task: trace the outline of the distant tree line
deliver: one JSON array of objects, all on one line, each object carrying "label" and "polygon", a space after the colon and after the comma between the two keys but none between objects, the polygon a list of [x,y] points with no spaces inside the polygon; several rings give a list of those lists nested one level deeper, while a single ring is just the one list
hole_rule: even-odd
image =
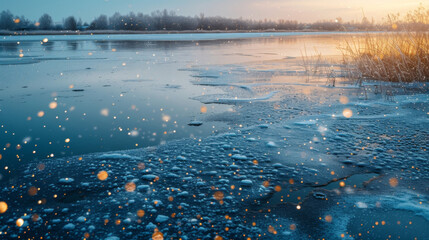
[{"label": "distant tree line", "polygon": [[[66,18],[60,23],[55,24],[50,15],[44,14],[36,21],[31,21],[22,16],[14,16],[9,10],[0,12],[0,29],[13,31],[32,30],[70,30],[74,31],[78,30],[82,31],[89,30],[118,30],[141,31],[151,31],[164,30],[171,31],[194,30],[245,30],[308,30],[331,31],[349,31],[372,30],[390,30],[413,29],[413,28],[429,30],[429,12],[421,6],[417,11],[418,14],[409,14],[406,19],[401,19],[396,15],[388,15],[388,21],[382,24],[375,24],[374,20],[370,21],[365,17],[359,22],[357,21],[345,22],[339,17],[334,20],[324,21],[320,21],[312,23],[301,23],[291,20],[247,20],[240,18],[236,19],[220,17],[207,17],[203,14],[192,17],[176,15],[174,11],[155,11],[150,14],[136,13],[131,13],[124,15],[116,13],[109,17],[105,15],[101,15],[88,24],[81,21],[72,16]],[[419,16],[419,18],[412,18],[412,16]]]},{"label": "distant tree line", "polygon": [[84,25],[81,20],[77,21],[73,16],[66,18],[63,22],[59,24],[55,24],[51,16],[47,14],[43,14],[37,21],[31,21],[23,16],[19,17],[20,16],[15,16],[8,10],[0,12],[0,29],[5,30],[16,31],[29,30],[76,30],[83,29]]}]

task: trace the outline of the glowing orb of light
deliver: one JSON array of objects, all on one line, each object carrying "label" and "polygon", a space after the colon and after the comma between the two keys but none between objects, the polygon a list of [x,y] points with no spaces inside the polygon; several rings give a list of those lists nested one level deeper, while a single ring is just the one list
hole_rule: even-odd
[{"label": "glowing orb of light", "polygon": [[145,215],[145,211],[140,209],[140,210],[137,211],[137,216],[141,218],[142,217]]},{"label": "glowing orb of light", "polygon": [[213,198],[219,201],[223,200],[224,196],[224,193],[220,191],[218,191],[213,194]]},{"label": "glowing orb of light", "polygon": [[341,96],[339,101],[340,101],[341,104],[347,104],[349,101],[348,97],[345,96]]},{"label": "glowing orb of light", "polygon": [[109,111],[106,107],[105,109],[101,109],[100,114],[103,116],[107,117],[109,115]]},{"label": "glowing orb of light", "polygon": [[57,108],[58,105],[57,102],[54,101],[50,103],[49,106],[50,109],[54,109]]},{"label": "glowing orb of light", "polygon": [[152,236],[152,240],[163,240],[164,238],[163,239],[163,235],[162,233],[158,231],[154,231],[153,235]]},{"label": "glowing orb of light", "polygon": [[168,115],[164,115],[163,114],[162,119],[164,122],[169,122],[171,119],[172,118]]},{"label": "glowing orb of light", "polygon": [[134,192],[136,188],[136,184],[134,182],[130,182],[125,185],[125,190],[128,192]]},{"label": "glowing orb of light", "polygon": [[97,178],[102,181],[105,181],[108,177],[108,173],[105,171],[101,171],[97,174]]},{"label": "glowing orb of light", "polygon": [[2,201],[0,203],[0,214],[5,213],[7,211],[8,207],[7,203]]},{"label": "glowing orb of light", "polygon": [[19,228],[20,227],[24,224],[24,220],[21,218],[20,218],[16,220],[16,224]]},{"label": "glowing orb of light", "polygon": [[332,216],[330,215],[326,215],[325,217],[325,221],[328,222],[332,222]]},{"label": "glowing orb of light", "polygon": [[389,184],[391,187],[395,187],[398,186],[398,179],[396,178],[390,178],[389,180]]},{"label": "glowing orb of light", "polygon": [[351,118],[353,115],[353,113],[351,109],[346,108],[346,109],[343,110],[343,116],[346,118]]}]

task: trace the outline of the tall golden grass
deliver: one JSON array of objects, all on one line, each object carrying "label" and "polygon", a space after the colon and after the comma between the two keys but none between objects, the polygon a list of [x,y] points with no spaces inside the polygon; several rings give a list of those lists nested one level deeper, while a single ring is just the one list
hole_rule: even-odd
[{"label": "tall golden grass", "polygon": [[[354,67],[363,78],[401,83],[418,82],[424,82],[429,81],[429,34],[426,28],[429,20],[429,12],[422,7],[408,14],[405,20],[399,22],[397,18],[389,17],[392,30],[398,30],[398,26],[402,27],[401,31],[396,31],[381,33],[366,33],[362,36],[358,37],[350,38],[346,40],[344,46],[340,47],[345,65]],[[402,26],[419,26],[419,29],[410,27],[407,29]]]},{"label": "tall golden grass", "polygon": [[368,33],[361,37],[353,38],[350,40],[346,40],[345,46],[341,48],[345,65],[354,65],[362,76],[370,79],[394,82],[422,82],[429,81],[429,34],[426,32],[408,32],[404,33],[390,32],[392,33],[376,34]]}]

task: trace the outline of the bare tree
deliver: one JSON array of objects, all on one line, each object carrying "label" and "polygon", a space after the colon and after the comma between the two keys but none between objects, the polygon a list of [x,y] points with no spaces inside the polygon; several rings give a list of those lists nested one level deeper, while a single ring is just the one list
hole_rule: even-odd
[{"label": "bare tree", "polygon": [[108,29],[108,23],[107,16],[105,15],[100,15],[99,17],[92,21],[89,27],[89,29],[94,29],[101,30]]},{"label": "bare tree", "polygon": [[12,13],[8,10],[6,11],[2,11],[0,15],[0,29],[13,30],[15,26]]},{"label": "bare tree", "polygon": [[51,16],[45,13],[45,14],[40,17],[39,20],[39,28],[43,30],[48,30],[52,28],[53,22]]},{"label": "bare tree", "polygon": [[77,30],[77,24],[75,18],[73,16],[69,16],[71,17],[66,18],[64,24],[64,29],[67,30]]}]

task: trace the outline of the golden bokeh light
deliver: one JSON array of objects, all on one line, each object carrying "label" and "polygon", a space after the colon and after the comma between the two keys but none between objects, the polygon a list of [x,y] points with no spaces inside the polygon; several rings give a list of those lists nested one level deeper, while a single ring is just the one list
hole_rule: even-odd
[{"label": "golden bokeh light", "polygon": [[141,218],[145,215],[145,211],[141,209],[137,211],[137,215],[140,219]]},{"label": "golden bokeh light", "polygon": [[213,194],[213,198],[217,200],[218,201],[219,201],[223,200],[224,196],[224,193],[220,191],[218,191]]},{"label": "golden bokeh light", "polygon": [[339,101],[340,101],[341,104],[345,104],[349,103],[349,101],[348,97],[345,96],[341,96]]},{"label": "golden bokeh light", "polygon": [[8,208],[8,206],[6,202],[2,201],[0,203],[0,214],[2,214],[6,212]]},{"label": "golden bokeh light", "polygon": [[168,115],[164,115],[163,114],[162,119],[164,122],[169,122],[171,119],[172,118]]},{"label": "golden bokeh light", "polygon": [[102,181],[105,181],[108,177],[108,173],[105,171],[101,171],[97,174],[97,178]]},{"label": "golden bokeh light", "polygon": [[326,215],[325,217],[325,221],[330,223],[331,221],[332,223],[332,216],[330,215]]},{"label": "golden bokeh light", "polygon": [[50,109],[54,109],[57,108],[58,105],[57,102],[54,101],[50,103],[49,106]]},{"label": "golden bokeh light", "polygon": [[37,114],[38,117],[43,117],[45,115],[44,111],[39,111]]},{"label": "golden bokeh light", "polygon": [[29,196],[33,196],[37,194],[38,190],[36,187],[33,186],[28,189],[28,194]]},{"label": "golden bokeh light", "polygon": [[24,220],[21,218],[20,218],[16,220],[16,224],[19,228],[20,227],[24,224]]},{"label": "golden bokeh light", "polygon": [[347,108],[343,110],[343,113],[342,113],[345,118],[351,118],[353,115],[353,113],[351,109]]},{"label": "golden bokeh light", "polygon": [[203,113],[207,113],[207,107],[205,106],[203,106],[200,108],[200,112]]},{"label": "golden bokeh light", "polygon": [[153,234],[152,236],[152,240],[163,240],[164,238],[162,233],[157,229],[155,229]]},{"label": "golden bokeh light", "polygon": [[397,187],[398,185],[398,179],[396,178],[390,178],[389,181],[389,185],[392,187]]},{"label": "golden bokeh light", "polygon": [[130,182],[125,185],[125,190],[128,192],[134,192],[136,188],[136,184],[134,182]]},{"label": "golden bokeh light", "polygon": [[100,113],[101,115],[106,117],[109,116],[109,110],[106,108],[102,109],[101,109]]}]

